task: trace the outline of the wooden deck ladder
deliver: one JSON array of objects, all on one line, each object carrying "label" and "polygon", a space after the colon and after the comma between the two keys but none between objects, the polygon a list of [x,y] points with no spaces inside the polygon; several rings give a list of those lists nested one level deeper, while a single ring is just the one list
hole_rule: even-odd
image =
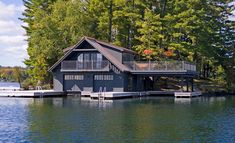
[{"label": "wooden deck ladder", "polygon": [[98,98],[100,100],[104,100],[105,98],[106,87],[104,87],[103,91],[101,86],[99,89]]},{"label": "wooden deck ladder", "polygon": [[101,100],[102,96],[102,87],[100,87],[99,90],[98,96],[98,100]]}]

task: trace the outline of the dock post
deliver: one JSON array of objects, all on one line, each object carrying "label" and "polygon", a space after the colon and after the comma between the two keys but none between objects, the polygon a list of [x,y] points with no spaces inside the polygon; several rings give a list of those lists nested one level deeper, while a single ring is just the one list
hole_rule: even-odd
[{"label": "dock post", "polygon": [[136,65],[135,61],[133,62],[134,68],[133,70],[136,70]]},{"label": "dock post", "polygon": [[151,70],[150,65],[150,59],[149,62],[149,70]]},{"label": "dock post", "polygon": [[167,64],[167,61],[165,61],[165,69],[166,71],[168,67],[167,66],[168,62]]},{"label": "dock post", "polygon": [[189,82],[188,84],[189,80],[188,82],[188,77],[186,78],[187,88],[187,93],[189,90]]},{"label": "dock post", "polygon": [[184,91],[183,87],[184,79],[181,75],[180,80],[181,91]]},{"label": "dock post", "polygon": [[191,91],[194,92],[194,79],[193,77],[191,83],[192,81],[191,85],[191,89],[192,87]]}]

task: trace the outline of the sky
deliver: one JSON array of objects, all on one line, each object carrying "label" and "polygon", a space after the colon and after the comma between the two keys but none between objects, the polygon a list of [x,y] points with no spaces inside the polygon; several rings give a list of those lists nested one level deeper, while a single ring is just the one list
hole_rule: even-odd
[{"label": "sky", "polygon": [[[0,65],[3,66],[20,66],[25,67],[23,61],[28,58],[27,49],[27,40],[26,42],[27,37],[25,35],[25,30],[20,26],[25,24],[17,18],[22,17],[22,12],[23,12],[25,8],[23,4],[22,0],[0,0]],[[231,19],[235,20],[235,17],[231,17]],[[235,4],[235,1],[231,4]],[[235,12],[234,10],[234,14],[235,16]]]},{"label": "sky", "polygon": [[21,13],[24,11],[24,8],[22,0],[0,0],[0,65],[3,66],[21,66],[25,67],[23,61],[28,58],[27,49],[27,44],[26,40],[27,38],[25,35],[25,30],[20,26],[24,23],[17,18],[22,17]]},{"label": "sky", "polygon": [[[233,16],[229,18],[234,21],[235,21],[235,9],[233,12]],[[232,1],[231,5],[235,5],[235,0],[233,0],[233,3]]]}]

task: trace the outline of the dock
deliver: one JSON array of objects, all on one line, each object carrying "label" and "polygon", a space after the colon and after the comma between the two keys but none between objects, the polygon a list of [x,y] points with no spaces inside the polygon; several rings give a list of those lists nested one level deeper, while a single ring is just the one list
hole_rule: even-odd
[{"label": "dock", "polygon": [[140,97],[150,95],[146,92],[106,92],[100,93],[94,92],[96,93],[91,93],[90,96],[91,99],[101,99],[99,98],[108,99],[114,99],[129,98]]},{"label": "dock", "polygon": [[176,98],[191,98],[200,96],[203,94],[199,91],[195,92],[175,92],[174,95]]},{"label": "dock", "polygon": [[0,97],[20,97],[31,98],[46,97],[51,97],[66,96],[66,93],[62,91],[46,90],[28,90],[22,91],[18,90],[14,91],[8,90],[1,90],[0,93]]},{"label": "dock", "polygon": [[191,97],[196,97],[201,95],[201,92],[189,92],[171,91],[144,91],[142,92],[100,92],[102,93],[94,92],[89,92],[91,93],[86,92],[82,92],[81,96],[84,97],[90,97],[92,99],[109,99],[113,100],[114,99],[131,98],[141,97],[150,96],[170,96],[174,97],[174,96],[178,98],[178,97],[182,97],[186,98]]},{"label": "dock", "polygon": [[14,91],[8,90],[0,90],[0,97],[19,97],[32,98],[51,97],[59,97],[73,95],[77,95],[82,97],[86,97],[92,99],[107,99],[109,100],[127,98],[132,98],[150,96],[174,96],[177,98],[189,98],[196,97],[201,95],[201,92],[190,92],[170,91],[152,91],[132,92],[82,92],[78,91],[68,92],[59,91],[49,90],[28,90],[22,91],[18,90]]}]

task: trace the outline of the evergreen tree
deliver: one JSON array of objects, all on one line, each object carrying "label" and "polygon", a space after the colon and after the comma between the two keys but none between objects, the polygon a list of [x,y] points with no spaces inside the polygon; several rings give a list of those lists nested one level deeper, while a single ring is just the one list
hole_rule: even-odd
[{"label": "evergreen tree", "polygon": [[161,33],[162,28],[161,30],[160,14],[156,15],[150,9],[146,9],[144,13],[144,20],[137,21],[137,26],[139,26],[138,32],[142,35],[136,38],[142,43],[140,45],[134,46],[136,47],[136,51],[141,55],[143,55],[144,50],[148,49],[149,50],[153,51],[153,56],[157,59],[161,58],[161,56],[163,52],[163,50],[160,43],[164,37]]},{"label": "evergreen tree", "polygon": [[[231,5],[232,0],[170,0],[172,1],[164,0],[153,1],[145,0],[74,0],[24,0],[24,4],[27,9],[23,12],[24,17],[20,19],[29,25],[25,27],[28,38],[28,49],[29,59],[24,62],[28,68],[29,75],[34,83],[41,82],[49,83],[51,80],[47,70],[51,66],[63,55],[62,49],[75,44],[84,35],[89,36],[125,47],[134,49],[142,56],[146,58],[143,50],[150,50],[154,52],[151,56],[152,60],[184,60],[196,62],[203,76],[209,75],[219,67],[223,67],[227,75],[227,79],[231,79],[231,77],[235,61],[234,60],[234,22],[230,21],[229,17],[234,9],[234,5]],[[229,83],[234,82],[228,80]]]}]

